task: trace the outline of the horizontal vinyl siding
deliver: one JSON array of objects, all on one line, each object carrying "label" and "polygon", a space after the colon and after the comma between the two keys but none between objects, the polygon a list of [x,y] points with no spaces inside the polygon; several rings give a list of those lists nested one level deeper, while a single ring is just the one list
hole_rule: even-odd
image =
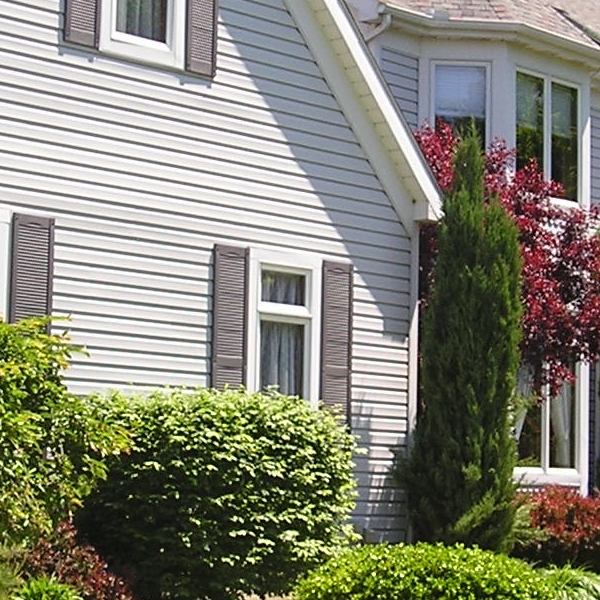
[{"label": "horizontal vinyl siding", "polygon": [[417,129],[418,125],[418,59],[394,49],[383,47],[381,51],[381,67],[385,78],[399,107],[412,130]]},{"label": "horizontal vinyl siding", "polygon": [[70,315],[73,341],[85,346],[89,355],[75,355],[67,380],[77,394],[114,387],[142,390],[165,385],[207,385],[210,380],[212,288],[212,249],[214,242],[314,253],[326,259],[350,259],[355,267],[353,330],[352,425],[367,453],[358,458],[356,470],[360,486],[356,520],[371,538],[403,536],[403,499],[389,481],[393,449],[404,443],[407,424],[409,286],[410,242],[361,148],[281,0],[220,0],[217,75],[212,83],[183,74],[139,65],[57,44],[62,17],[59,0],[29,0],[27,4],[0,0],[0,202],[20,211],[34,211],[56,216],[53,307],[57,315]]},{"label": "horizontal vinyl siding", "polygon": [[600,105],[591,109],[591,200],[592,204],[600,204]]}]

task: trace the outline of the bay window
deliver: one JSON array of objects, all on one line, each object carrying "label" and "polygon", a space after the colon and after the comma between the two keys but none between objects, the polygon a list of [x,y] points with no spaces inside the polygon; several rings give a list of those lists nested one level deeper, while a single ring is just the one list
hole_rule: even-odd
[{"label": "bay window", "polygon": [[547,176],[563,185],[566,199],[578,200],[579,143],[578,106],[578,92],[576,88],[539,76],[518,72],[516,84],[516,133],[517,169],[523,166],[534,157]]},{"label": "bay window", "polygon": [[585,490],[587,466],[584,449],[587,437],[587,413],[586,390],[581,389],[581,371],[588,367],[578,367],[576,371],[578,376],[575,383],[565,383],[555,397],[546,397],[539,401],[532,397],[530,375],[524,368],[519,371],[518,390],[522,403],[516,410],[515,419],[515,432],[518,448],[518,461],[517,476],[523,478],[526,485],[540,485],[550,483],[576,485]]}]

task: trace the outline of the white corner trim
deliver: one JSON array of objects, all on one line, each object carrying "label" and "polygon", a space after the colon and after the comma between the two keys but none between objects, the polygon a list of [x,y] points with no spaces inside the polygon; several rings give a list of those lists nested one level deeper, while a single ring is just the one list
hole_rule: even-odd
[{"label": "white corner trim", "polygon": [[0,206],[0,318],[5,321],[8,317],[9,284],[10,278],[10,252],[11,232],[12,210],[4,206]]},{"label": "white corner trim", "polygon": [[342,7],[339,0],[284,0],[320,68],[327,79],[336,98],[369,158],[374,169],[407,231],[412,231],[412,224],[417,219],[437,220],[441,215],[441,201],[440,192],[411,132],[399,111],[382,77],[346,8]]}]

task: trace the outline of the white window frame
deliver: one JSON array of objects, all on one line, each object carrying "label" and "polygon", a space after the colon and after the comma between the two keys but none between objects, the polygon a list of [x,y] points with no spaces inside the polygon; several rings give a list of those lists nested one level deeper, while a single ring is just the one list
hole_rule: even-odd
[{"label": "white window frame", "polygon": [[575,432],[576,438],[574,446],[574,468],[550,467],[550,412],[549,405],[546,400],[541,408],[542,413],[541,418],[542,427],[541,438],[541,465],[537,467],[531,466],[514,468],[514,477],[521,486],[528,488],[554,484],[575,487],[583,494],[587,494],[589,474],[589,458],[588,454],[589,442],[589,365],[581,363],[576,366],[575,373],[576,377],[575,386]]},{"label": "white window frame", "polygon": [[517,96],[516,92],[517,84],[517,77],[519,73],[539,79],[543,81],[544,106],[543,111],[543,165],[541,165],[546,180],[551,180],[552,156],[552,84],[558,84],[576,90],[577,94],[577,183],[578,197],[573,199],[567,198],[553,198],[553,202],[564,207],[574,206],[576,203],[586,205],[582,198],[585,198],[583,173],[584,169],[583,118],[583,90],[580,84],[557,77],[517,66],[515,72],[515,92],[514,96],[515,108],[515,147],[516,145],[516,132]]},{"label": "white window frame", "polygon": [[436,111],[436,66],[466,67],[485,68],[485,140],[482,141],[486,147],[489,142],[491,122],[491,96],[490,92],[491,86],[491,63],[487,61],[442,60],[432,60],[430,64],[430,80],[429,84],[430,94],[429,122],[433,126],[435,125]]},{"label": "white window frame", "polygon": [[186,22],[186,0],[167,0],[166,34],[165,43],[121,32],[116,30],[117,16],[117,0],[99,0],[102,4],[99,46],[100,51],[120,57],[141,62],[180,69],[184,69]]},{"label": "white window frame", "polygon": [[[247,378],[249,391],[256,391],[260,390],[260,325],[262,320],[274,321],[304,325],[304,334],[303,395],[312,405],[316,406],[319,398],[319,381],[322,285],[321,277],[322,261],[312,256],[301,253],[295,254],[250,248],[248,280],[249,284],[247,331]],[[305,275],[305,306],[300,306],[261,301],[261,275],[263,270],[271,270],[286,273]]]}]

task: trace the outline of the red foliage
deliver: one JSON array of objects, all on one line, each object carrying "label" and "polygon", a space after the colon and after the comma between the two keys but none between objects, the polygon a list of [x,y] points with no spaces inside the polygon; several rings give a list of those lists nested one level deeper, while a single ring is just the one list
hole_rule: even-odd
[{"label": "red foliage", "polygon": [[23,574],[34,577],[43,575],[54,576],[59,582],[70,585],[78,591],[85,600],[132,600],[132,594],[124,582],[119,578],[108,571],[107,566],[98,555],[92,546],[82,545],[77,544],[75,527],[69,522],[62,522],[49,538],[40,540],[34,549],[26,556],[23,568]]},{"label": "red foliage", "polygon": [[528,549],[531,558],[539,559],[545,562],[581,564],[589,562],[596,568],[600,565],[600,497],[583,497],[574,489],[558,486],[549,486],[527,497],[526,503],[531,506],[530,515],[530,526],[544,532],[545,540]]},{"label": "red foliage", "polygon": [[[573,381],[571,366],[574,362],[596,360],[600,354],[600,238],[597,231],[600,223],[600,214],[597,209],[587,210],[576,206],[565,209],[550,200],[564,195],[560,184],[545,180],[534,159],[515,172],[515,153],[499,140],[494,140],[487,151],[485,172],[486,198],[496,194],[519,228],[523,270],[522,274],[523,334],[521,345],[522,360],[532,368],[534,389],[539,393],[544,385],[549,385],[551,395],[556,395],[564,381]],[[415,135],[442,189],[446,191],[451,187],[453,176],[452,158],[458,141],[447,124],[437,122],[435,130],[429,126],[422,127]]]}]

